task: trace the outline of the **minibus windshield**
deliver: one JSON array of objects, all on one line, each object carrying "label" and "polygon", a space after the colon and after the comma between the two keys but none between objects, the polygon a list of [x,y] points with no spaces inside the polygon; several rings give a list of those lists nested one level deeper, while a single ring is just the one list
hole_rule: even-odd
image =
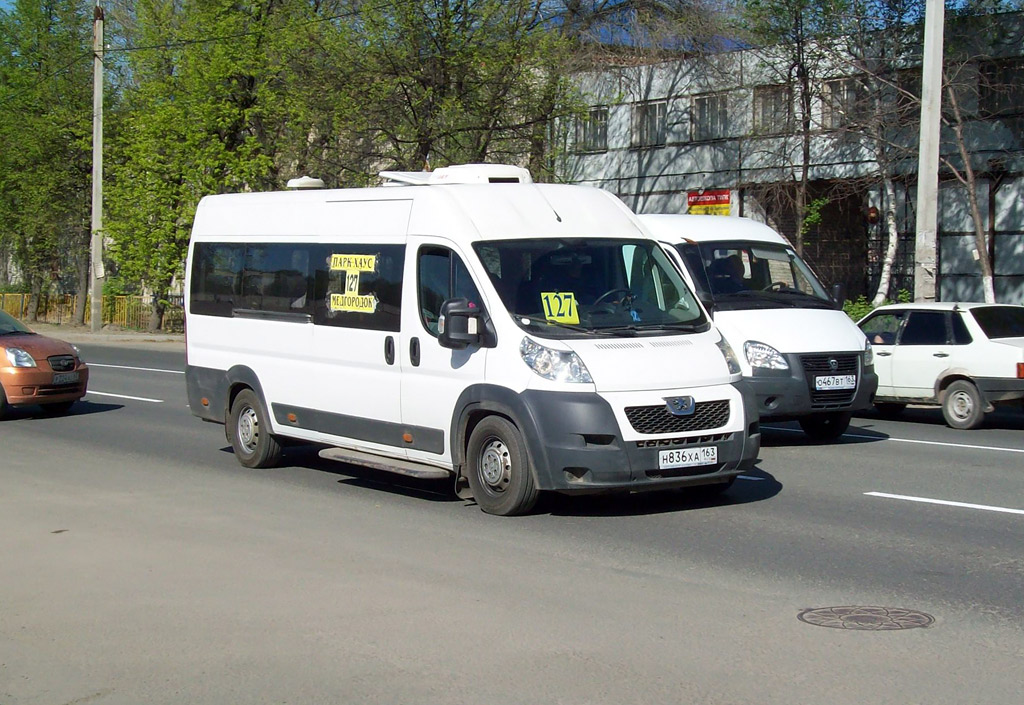
[{"label": "minibus windshield", "polygon": [[718,309],[789,308],[834,308],[830,296],[805,262],[788,246],[772,243],[749,241],[720,241],[700,243],[682,243],[676,247],[684,259],[699,292],[710,297]]},{"label": "minibus windshield", "polygon": [[570,239],[544,238],[477,242],[474,247],[504,305],[520,327],[533,333],[562,338],[599,335],[668,335],[706,331],[710,324],[689,288],[660,246],[651,240],[590,238]]}]

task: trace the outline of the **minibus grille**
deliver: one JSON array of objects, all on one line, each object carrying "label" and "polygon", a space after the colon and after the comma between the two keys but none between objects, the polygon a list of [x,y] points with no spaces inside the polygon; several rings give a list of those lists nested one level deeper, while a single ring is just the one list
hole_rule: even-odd
[{"label": "minibus grille", "polygon": [[666,404],[636,407],[626,407],[625,414],[635,432],[646,434],[681,433],[719,428],[727,424],[730,417],[730,404],[728,400],[697,402],[693,414],[686,416],[676,416],[669,411]]},{"label": "minibus grille", "polygon": [[[822,375],[844,375],[853,374],[858,376],[859,384],[859,355],[855,354],[836,355],[822,354],[801,356],[801,362],[805,375],[811,399],[812,408],[818,409],[841,408],[852,403],[856,395],[856,389],[846,390],[815,390],[814,377]],[[833,358],[836,362],[836,369],[832,368],[830,362]]]}]

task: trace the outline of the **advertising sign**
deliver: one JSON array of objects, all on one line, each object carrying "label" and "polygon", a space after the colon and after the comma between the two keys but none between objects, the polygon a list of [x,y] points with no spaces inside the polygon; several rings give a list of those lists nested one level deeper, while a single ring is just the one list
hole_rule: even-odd
[{"label": "advertising sign", "polygon": [[730,215],[730,189],[710,190],[690,191],[687,195],[688,214]]}]

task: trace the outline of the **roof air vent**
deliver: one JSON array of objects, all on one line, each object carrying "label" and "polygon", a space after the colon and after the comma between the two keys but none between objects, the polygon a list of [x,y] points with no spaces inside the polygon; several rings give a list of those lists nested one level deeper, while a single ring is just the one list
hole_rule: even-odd
[{"label": "roof air vent", "polygon": [[301,176],[303,177],[291,179],[287,182],[286,187],[289,189],[301,190],[302,189],[321,189],[325,187],[324,182],[320,179],[307,176]]},{"label": "roof air vent", "polygon": [[533,183],[528,170],[513,165],[491,164],[466,164],[439,168],[430,172],[415,172],[381,171],[380,176],[385,180],[407,185],[473,184],[498,183],[515,183],[526,184]]}]

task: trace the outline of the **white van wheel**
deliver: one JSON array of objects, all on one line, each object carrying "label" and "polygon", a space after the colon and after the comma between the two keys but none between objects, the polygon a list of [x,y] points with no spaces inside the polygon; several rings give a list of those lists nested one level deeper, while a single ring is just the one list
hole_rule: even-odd
[{"label": "white van wheel", "polygon": [[232,404],[227,426],[228,436],[237,459],[243,466],[251,468],[263,468],[276,466],[280,460],[282,449],[277,440],[272,436],[261,405],[257,396],[251,389],[245,389],[239,393]]},{"label": "white van wheel", "polygon": [[534,505],[538,496],[527,452],[518,429],[506,419],[498,416],[489,416],[481,421],[472,431],[467,450],[467,478],[477,503],[485,513],[505,516],[527,513]]}]

